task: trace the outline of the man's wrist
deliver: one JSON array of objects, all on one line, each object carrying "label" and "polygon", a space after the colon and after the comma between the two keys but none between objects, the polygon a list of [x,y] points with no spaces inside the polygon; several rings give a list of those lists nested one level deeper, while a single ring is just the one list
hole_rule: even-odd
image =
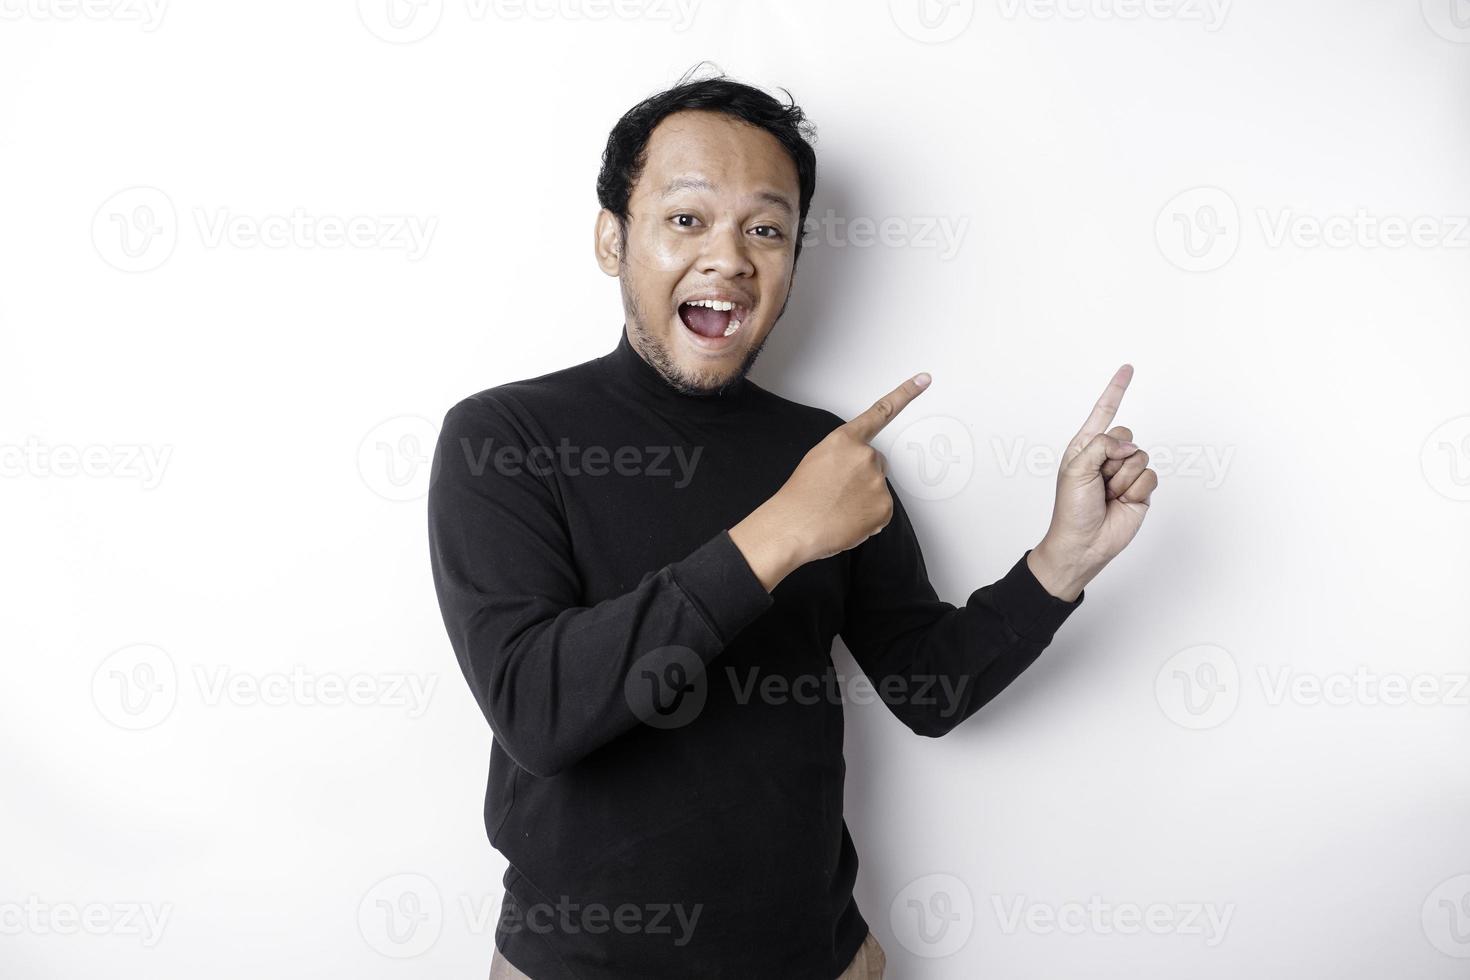
[{"label": "man's wrist", "polygon": [[729,535],[744,556],[752,571],[769,593],[777,584],[804,562],[801,556],[801,545],[794,535],[785,532],[778,521],[773,520],[763,505],[729,530]]},{"label": "man's wrist", "polygon": [[1046,538],[1026,555],[1028,567],[1037,580],[1048,593],[1067,602],[1074,602],[1098,571],[1070,558]]}]

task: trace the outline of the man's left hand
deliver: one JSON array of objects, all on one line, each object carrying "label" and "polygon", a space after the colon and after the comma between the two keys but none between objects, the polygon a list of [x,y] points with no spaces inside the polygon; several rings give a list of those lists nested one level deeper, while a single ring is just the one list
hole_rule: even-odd
[{"label": "man's left hand", "polygon": [[1118,369],[1082,427],[1068,444],[1060,462],[1053,516],[1047,533],[1028,557],[1028,566],[1049,593],[1073,602],[1086,584],[1126,547],[1138,531],[1148,511],[1159,475],[1147,467],[1149,456],[1134,444],[1131,430],[1123,426],[1110,427],[1133,374],[1133,367],[1126,363]]}]

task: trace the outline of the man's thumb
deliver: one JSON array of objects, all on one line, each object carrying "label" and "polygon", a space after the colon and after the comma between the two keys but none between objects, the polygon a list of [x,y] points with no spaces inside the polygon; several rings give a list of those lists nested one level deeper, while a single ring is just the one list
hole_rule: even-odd
[{"label": "man's thumb", "polygon": [[1084,446],[1082,450],[1071,462],[1068,468],[1072,476],[1085,478],[1098,474],[1108,459],[1123,459],[1135,453],[1138,448],[1134,443],[1121,441],[1104,433],[1098,433]]}]

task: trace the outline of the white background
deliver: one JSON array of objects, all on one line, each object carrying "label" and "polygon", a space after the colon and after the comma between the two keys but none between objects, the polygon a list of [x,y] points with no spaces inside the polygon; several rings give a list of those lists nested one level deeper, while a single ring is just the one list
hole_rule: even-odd
[{"label": "white background", "polygon": [[1469,503],[1470,5],[1463,0],[1240,0],[1115,0],[816,3],[628,0],[616,9],[431,0],[394,26],[384,4],[3,1],[0,25],[0,522],[4,522],[0,970],[6,977],[484,977],[505,865],[484,839],[481,810],[490,734],[454,664],[429,577],[423,495],[437,422],[461,396],[611,351],[621,322],[616,285],[593,266],[594,180],[608,130],[622,112],[705,57],[742,80],[788,88],[820,127],[814,220],[835,216],[804,250],[796,294],[752,376],[775,391],[849,416],[919,369],[935,384],[883,438],[941,596],[955,603],[1004,572],[1046,529],[1058,452],[1120,362],[1137,366],[1121,415],[1162,475],[1150,518],[1035,666],[982,712],[940,742],[912,736],[878,703],[848,707],[848,819],[862,855],[858,902],[889,954],[889,978],[1463,977],[1470,968],[1470,651],[1465,640]]}]

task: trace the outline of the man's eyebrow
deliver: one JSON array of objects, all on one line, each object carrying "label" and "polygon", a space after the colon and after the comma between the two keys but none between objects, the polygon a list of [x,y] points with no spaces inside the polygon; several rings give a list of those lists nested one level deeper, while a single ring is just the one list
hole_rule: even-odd
[{"label": "man's eyebrow", "polygon": [[[702,190],[711,191],[715,189],[714,185],[703,177],[676,177],[668,182],[662,190],[661,196],[667,197],[681,190]],[[789,214],[796,214],[796,209],[784,195],[770,190],[762,190],[755,195],[762,201],[785,210]]]},{"label": "man's eyebrow", "polygon": [[767,190],[760,192],[757,196],[762,200],[784,210],[790,215],[794,215],[796,210],[786,197],[776,192]]},{"label": "man's eyebrow", "polygon": [[667,183],[661,193],[665,198],[678,191],[687,189],[700,190],[714,190],[713,186],[708,180],[698,177],[676,177]]}]

